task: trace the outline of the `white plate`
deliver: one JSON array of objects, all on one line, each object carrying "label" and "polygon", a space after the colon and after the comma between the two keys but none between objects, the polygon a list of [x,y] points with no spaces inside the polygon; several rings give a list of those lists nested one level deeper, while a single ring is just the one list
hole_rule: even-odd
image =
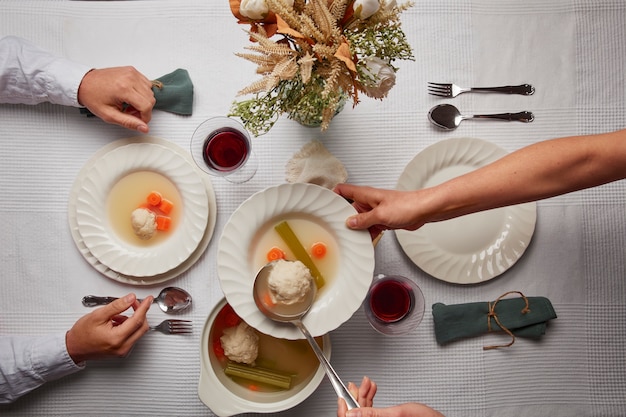
[{"label": "white plate", "polygon": [[[416,231],[399,230],[395,231],[398,240],[404,251],[414,263],[427,273],[437,278],[451,283],[466,284],[480,283],[491,279],[503,273],[516,263],[528,246],[533,235],[536,221],[536,203],[532,202],[468,215],[446,221],[427,224]],[[457,138],[442,141],[428,147],[421,152],[406,166],[397,183],[397,190],[414,190],[433,186],[486,165],[507,154],[505,150],[491,143],[479,139]]]},{"label": "white plate", "polygon": [[[172,143],[163,139],[150,136],[142,136],[119,140],[111,143],[98,151],[82,168],[73,185],[68,206],[68,218],[73,239],[83,257],[97,270],[107,277],[118,281],[135,285],[150,285],[171,279],[185,271],[195,263],[203,253],[211,239],[214,229],[216,218],[216,205],[214,192],[210,181],[204,174],[197,170],[190,158],[183,149]],[[137,274],[117,271],[108,266],[92,253],[81,235],[81,227],[78,222],[78,216],[79,195],[83,190],[83,186],[95,167],[109,154],[129,145],[149,146],[150,152],[159,154],[168,153],[176,162],[176,166],[186,163],[187,167],[174,178],[185,178],[185,188],[193,187],[193,200],[191,205],[185,204],[194,210],[193,218],[196,224],[195,228],[200,229],[199,236],[196,230],[195,235],[190,247],[187,243],[187,255],[177,255],[179,259],[185,257],[180,261],[175,262],[175,266],[159,273],[150,274],[143,270]],[[171,181],[170,168],[161,167],[165,174]],[[163,246],[159,246],[155,252],[160,254]],[[146,164],[134,162],[142,167]],[[202,216],[202,220],[198,220],[198,216]],[[183,216],[189,216],[186,211]]]},{"label": "white plate", "polygon": [[333,233],[337,239],[339,264],[337,274],[320,292],[310,311],[304,318],[304,323],[313,336],[319,336],[335,329],[350,318],[360,306],[366,295],[373,278],[374,262],[374,250],[369,232],[349,230],[345,225],[346,218],[356,213],[355,209],[345,200],[330,190],[313,184],[295,183],[270,187],[255,194],[241,204],[228,220],[220,239],[217,257],[218,271],[221,287],[228,301],[238,315],[250,325],[262,332],[278,338],[295,339],[304,338],[295,326],[276,323],[267,318],[257,309],[252,296],[253,281],[257,271],[251,263],[255,234],[268,222],[302,214],[315,217]]}]

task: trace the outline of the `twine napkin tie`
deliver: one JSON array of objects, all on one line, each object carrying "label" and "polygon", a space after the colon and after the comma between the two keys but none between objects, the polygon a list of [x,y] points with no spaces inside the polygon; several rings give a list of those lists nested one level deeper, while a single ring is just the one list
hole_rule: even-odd
[{"label": "twine napkin tie", "polygon": [[[544,297],[527,297],[519,291],[510,291],[500,296],[494,301],[447,305],[440,303],[435,303],[432,308],[434,319],[436,339],[439,344],[443,345],[460,339],[493,332],[503,332],[511,337],[511,342],[504,344],[484,346],[483,350],[489,350],[512,346],[517,337],[539,339],[545,332],[548,321],[557,317],[556,313],[550,301]],[[518,298],[504,298],[512,294],[520,294]]]}]

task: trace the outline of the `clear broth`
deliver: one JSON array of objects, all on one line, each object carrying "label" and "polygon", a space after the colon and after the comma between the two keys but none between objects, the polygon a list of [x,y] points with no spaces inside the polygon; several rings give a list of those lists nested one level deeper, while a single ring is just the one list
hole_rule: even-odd
[{"label": "clear broth", "polygon": [[[325,285],[318,292],[318,296],[330,285],[337,275],[339,260],[339,247],[334,233],[332,233],[313,216],[307,217],[303,216],[299,217],[296,216],[270,220],[258,232],[252,245],[252,265],[255,272],[268,263],[267,254],[273,247],[279,247],[285,254],[287,260],[296,260],[294,254],[287,246],[274,228],[278,224],[283,221],[287,221],[319,270],[325,281]],[[311,246],[318,242],[323,242],[327,247],[326,255],[321,260],[311,255]]]},{"label": "clear broth", "polygon": [[[156,172],[150,171],[136,171],[123,177],[112,187],[107,200],[107,212],[111,228],[118,237],[125,242],[137,246],[154,246],[166,240],[175,230],[179,224],[182,211],[182,199],[176,186],[166,177]],[[147,195],[153,191],[157,191],[173,203],[173,209],[169,216],[172,221],[168,231],[158,231],[151,239],[143,240],[136,236],[131,224],[131,213],[137,208],[145,204]]]},{"label": "clear broth", "polygon": [[[293,388],[310,380],[316,372],[319,366],[319,361],[306,340],[289,340],[275,338],[256,331],[259,338],[259,352],[256,365],[264,368],[268,368],[278,372],[291,375],[292,379],[291,387]],[[223,334],[224,329],[238,324],[241,319],[237,317],[231,306],[227,303],[217,315],[214,322],[210,333],[209,354],[215,356],[223,372],[229,360],[219,352],[221,347],[220,338]],[[239,386],[254,392],[274,392],[283,391],[282,389],[241,378],[229,378]],[[317,337],[316,342],[322,347],[322,337]]]}]

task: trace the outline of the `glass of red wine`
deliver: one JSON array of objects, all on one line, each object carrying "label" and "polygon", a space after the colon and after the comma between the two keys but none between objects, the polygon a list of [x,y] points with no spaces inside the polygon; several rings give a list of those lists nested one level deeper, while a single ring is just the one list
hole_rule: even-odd
[{"label": "glass of red wine", "polygon": [[251,147],[251,141],[250,136],[241,123],[229,117],[220,116],[209,119],[199,125],[192,136],[191,145],[191,153],[194,160],[201,169],[211,175],[223,177],[230,182],[239,183],[245,182],[253,177],[257,169],[257,162]]},{"label": "glass of red wine", "polygon": [[378,275],[372,282],[364,303],[364,309],[369,322],[374,329],[385,335],[400,335],[408,333],[417,327],[423,318],[425,309],[425,302],[424,297],[420,289],[414,281],[406,277],[395,275]]}]

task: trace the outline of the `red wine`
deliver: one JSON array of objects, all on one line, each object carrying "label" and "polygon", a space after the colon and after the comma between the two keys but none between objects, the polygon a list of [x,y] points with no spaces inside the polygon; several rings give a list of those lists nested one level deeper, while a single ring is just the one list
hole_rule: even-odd
[{"label": "red wine", "polygon": [[244,163],[249,153],[249,144],[247,138],[240,132],[234,129],[226,127],[216,130],[210,134],[204,142],[203,151],[203,158],[207,165],[213,169],[220,171],[231,171],[236,169]]},{"label": "red wine", "polygon": [[399,321],[409,313],[413,304],[412,300],[413,296],[412,289],[407,285],[401,282],[391,279],[387,280],[381,280],[372,287],[369,300],[370,308],[375,317],[381,321],[388,323]]}]

